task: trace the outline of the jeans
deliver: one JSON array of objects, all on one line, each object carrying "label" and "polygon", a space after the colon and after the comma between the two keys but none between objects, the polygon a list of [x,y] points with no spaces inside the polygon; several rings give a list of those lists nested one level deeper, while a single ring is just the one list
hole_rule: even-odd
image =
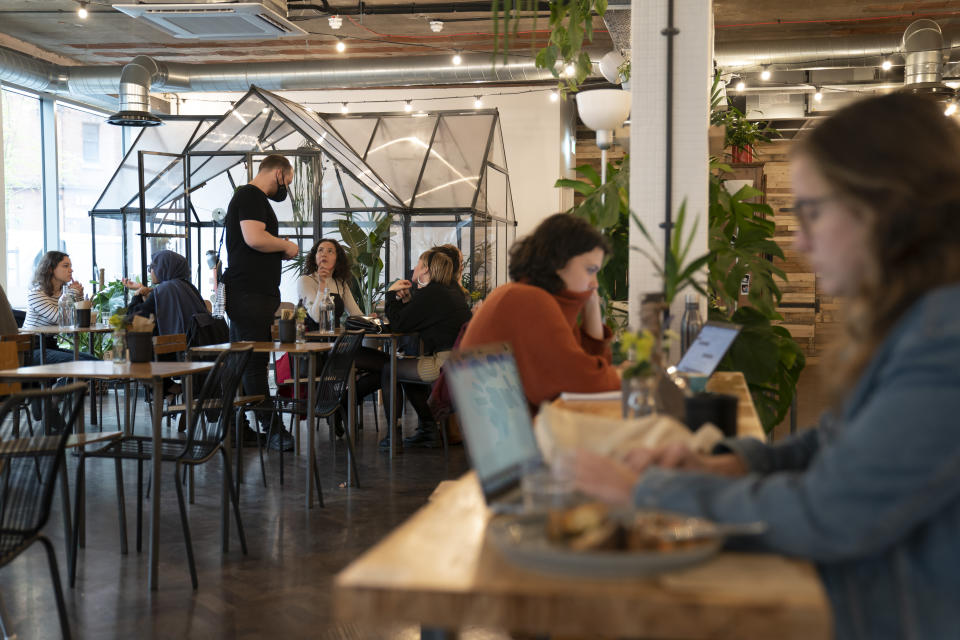
[{"label": "jeans", "polygon": [[[272,341],[271,326],[280,301],[279,293],[267,295],[240,291],[227,285],[226,294],[226,308],[230,323],[230,341]],[[253,353],[250,358],[242,378],[244,393],[248,395],[262,395],[266,398],[270,397],[267,370],[269,355],[265,353]]]},{"label": "jeans", "polygon": [[[53,364],[66,362],[70,362],[74,360],[74,355],[72,351],[56,349],[46,348],[44,352],[46,364]],[[95,361],[99,360],[95,356],[83,351],[79,351],[79,360]],[[40,354],[40,349],[34,349],[32,356],[34,365],[38,365],[41,363]]]}]

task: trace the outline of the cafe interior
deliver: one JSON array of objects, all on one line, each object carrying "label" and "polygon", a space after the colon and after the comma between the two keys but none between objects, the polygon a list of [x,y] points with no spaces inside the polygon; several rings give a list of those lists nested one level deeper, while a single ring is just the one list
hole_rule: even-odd
[{"label": "cafe interior", "polygon": [[[681,501],[613,500],[588,479],[580,452],[630,460],[629,450],[717,453],[731,437],[775,448],[803,436],[834,402],[825,380],[844,337],[844,301],[804,248],[816,215],[801,207],[790,162],[821,123],[857,102],[902,93],[933,101],[946,120],[960,120],[960,6],[950,2],[609,0],[432,1],[248,0],[5,0],[0,3],[0,155],[0,283],[19,326],[0,341],[0,637],[7,638],[671,638],[943,637],[891,615],[888,627],[859,626],[824,566],[837,558],[777,542],[782,521],[756,509],[737,519]],[[602,248],[587,309],[601,309],[606,363],[620,386],[564,388],[565,367],[524,359],[522,345],[474,337],[513,279],[520,241],[537,234],[559,213],[576,217],[604,239],[573,254]],[[242,224],[230,231],[235,192],[270,172],[260,162],[285,157],[286,200],[272,202],[277,233],[298,248],[283,264],[271,343],[237,334],[222,276]],[[410,382],[402,373],[430,338],[401,325],[397,287],[413,287],[441,244],[455,249],[454,280],[474,316],[436,374]],[[220,338],[203,338],[133,319],[134,295],[160,303],[159,252],[177,253]],[[323,237],[339,243],[358,310],[300,311],[301,279],[322,268],[310,249]],[[65,307],[72,279],[55,280],[53,323],[30,323],[44,255],[66,253],[83,294]],[[534,335],[548,323],[527,309],[499,321]],[[251,394],[243,371],[266,360],[269,394]],[[379,353],[383,375],[367,372],[360,351]],[[426,419],[415,398],[431,397]],[[534,403],[531,388],[553,388]]]}]

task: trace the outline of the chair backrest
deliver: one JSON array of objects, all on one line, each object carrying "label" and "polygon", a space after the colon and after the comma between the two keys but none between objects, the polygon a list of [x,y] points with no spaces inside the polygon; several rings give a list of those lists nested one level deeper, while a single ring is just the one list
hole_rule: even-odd
[{"label": "chair backrest", "polygon": [[363,340],[364,331],[344,331],[335,341],[331,350],[327,355],[326,361],[319,378],[316,396],[316,403],[317,413],[322,416],[331,413],[339,406],[340,400],[343,395],[354,360]]},{"label": "chair backrest", "polygon": [[[32,390],[12,395],[0,407],[0,566],[20,551],[20,543],[38,532],[48,519],[58,471],[64,462],[64,448],[67,438],[82,415],[86,385],[81,382],[48,390]],[[43,432],[22,433],[17,407],[34,398],[40,398],[43,409]]]},{"label": "chair backrest", "polygon": [[234,413],[233,405],[242,376],[253,350],[253,345],[241,345],[219,353],[196,398],[198,410],[194,412],[188,425],[184,452],[188,452],[193,446],[210,451],[222,442],[233,421]]},{"label": "chair backrest", "polygon": [[0,336],[0,343],[10,343],[15,344],[20,366],[31,366],[33,363],[34,335],[30,334],[6,334]]},{"label": "chair backrest", "polygon": [[229,342],[230,338],[228,326],[223,318],[213,316],[206,312],[198,312],[193,315],[187,329],[186,340],[189,348]]},{"label": "chair backrest", "polygon": [[[20,367],[21,363],[18,357],[17,345],[12,342],[0,342],[0,369],[10,369]],[[20,383],[0,383],[0,395],[6,395],[20,391],[21,387]]]},{"label": "chair backrest", "polygon": [[154,336],[153,341],[154,355],[175,354],[185,354],[187,350],[187,338],[186,334],[169,334],[165,335]]}]

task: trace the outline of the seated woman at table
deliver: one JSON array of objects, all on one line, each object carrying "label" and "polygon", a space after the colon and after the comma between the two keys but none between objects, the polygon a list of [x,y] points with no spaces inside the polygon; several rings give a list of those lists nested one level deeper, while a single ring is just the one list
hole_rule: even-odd
[{"label": "seated woman at table", "polygon": [[[28,294],[28,307],[23,329],[26,330],[59,325],[59,301],[64,285],[68,285],[68,289],[76,301],[83,300],[83,286],[73,278],[72,264],[68,254],[57,251],[49,251],[42,257],[36,269]],[[55,336],[50,335],[43,338],[45,347],[45,362],[50,363],[68,362],[74,359],[73,352],[60,349],[57,345]],[[91,354],[80,351],[78,357],[83,360],[97,360]],[[40,348],[34,350],[33,361],[36,365],[40,363]]]},{"label": "seated woman at table", "polygon": [[136,292],[132,298],[128,307],[128,314],[134,314],[146,317],[154,316],[156,321],[155,335],[185,334],[194,314],[208,311],[200,293],[190,280],[190,272],[188,262],[182,255],[170,250],[161,250],[154,255],[148,269],[152,286],[146,286],[139,282],[127,279],[122,282],[126,287]]},{"label": "seated woman at table", "polygon": [[542,402],[554,399],[562,392],[598,392],[620,389],[620,377],[611,363],[611,331],[604,325],[601,313],[597,274],[610,247],[604,236],[586,221],[570,214],[556,214],[546,219],[529,235],[517,241],[509,251],[509,272],[512,282],[501,286],[488,295],[480,309],[475,311],[460,343],[461,349],[504,341],[512,346],[528,403],[534,412]]},{"label": "seated woman at table", "polygon": [[[437,379],[441,367],[448,357],[462,325],[470,319],[470,311],[456,277],[457,267],[447,251],[434,247],[421,255],[413,275],[419,287],[415,293],[410,292],[414,282],[399,279],[390,286],[386,295],[385,311],[392,331],[418,334],[424,350],[417,357],[400,359],[397,363],[397,378],[403,387],[397,398],[398,416],[402,414],[403,394],[410,400],[419,418],[417,433],[404,441],[404,445],[421,446],[433,446],[437,443],[438,427],[427,404],[430,387],[421,383],[430,383]],[[390,371],[389,358],[382,354],[381,386],[384,392],[385,412],[389,415]],[[384,449],[389,447],[390,431],[380,444]]]},{"label": "seated woman at table", "polygon": [[818,426],[770,445],[751,439],[724,440],[712,456],[699,456],[680,446],[632,452],[623,462],[583,454],[577,459],[580,488],[596,497],[706,517],[721,522],[764,521],[768,532],[743,542],[764,549],[815,561],[832,605],[837,638],[955,638],[960,624],[960,547],[957,542],[960,527],[960,298],[960,129],[938,103],[925,97],[896,93],[855,102],[821,123],[796,145],[792,159],[792,181],[799,230],[795,242],[814,268],[825,294],[847,298],[846,334],[825,370],[835,389],[834,407],[822,416]]},{"label": "seated woman at table", "polygon": [[345,309],[349,315],[361,315],[362,313],[352,294],[349,284],[352,278],[350,260],[343,247],[333,239],[319,239],[306,256],[303,275],[297,280],[297,296],[304,301],[308,314],[308,329],[315,330],[319,321],[319,309],[324,288],[334,297],[337,318]]}]

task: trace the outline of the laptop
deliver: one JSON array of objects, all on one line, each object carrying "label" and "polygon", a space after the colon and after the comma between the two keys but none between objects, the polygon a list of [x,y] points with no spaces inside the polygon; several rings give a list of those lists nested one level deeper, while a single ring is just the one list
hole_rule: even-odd
[{"label": "laptop", "polygon": [[715,370],[742,328],[743,325],[709,321],[702,328],[696,339],[689,347],[676,367],[678,372],[683,373],[710,376]]},{"label": "laptop", "polygon": [[495,512],[514,512],[523,507],[519,488],[521,476],[532,468],[544,465],[535,439],[528,407],[512,350],[508,344],[496,344],[454,352],[444,365],[444,371],[458,415],[469,460],[477,475],[486,501]]}]

